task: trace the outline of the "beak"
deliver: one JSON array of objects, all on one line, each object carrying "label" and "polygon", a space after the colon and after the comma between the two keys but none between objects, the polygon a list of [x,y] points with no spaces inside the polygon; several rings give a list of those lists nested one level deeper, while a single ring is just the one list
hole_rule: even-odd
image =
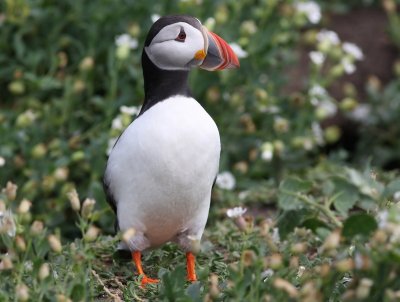
[{"label": "beak", "polygon": [[209,31],[203,26],[203,35],[205,39],[205,48],[207,51],[207,53],[200,67],[200,68],[211,71],[217,70],[238,68],[240,65],[239,61],[236,55],[232,49],[227,42],[220,37],[214,33]]}]

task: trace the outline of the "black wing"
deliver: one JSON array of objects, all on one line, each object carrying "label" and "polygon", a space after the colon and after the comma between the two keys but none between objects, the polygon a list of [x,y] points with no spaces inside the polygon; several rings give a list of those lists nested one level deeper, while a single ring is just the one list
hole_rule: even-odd
[{"label": "black wing", "polygon": [[105,175],[104,173],[103,180],[103,189],[105,193],[106,197],[106,200],[112,209],[115,215],[115,227],[114,225],[115,232],[118,232],[119,228],[119,226],[117,214],[117,207],[116,202],[114,198],[110,189],[110,187]]}]

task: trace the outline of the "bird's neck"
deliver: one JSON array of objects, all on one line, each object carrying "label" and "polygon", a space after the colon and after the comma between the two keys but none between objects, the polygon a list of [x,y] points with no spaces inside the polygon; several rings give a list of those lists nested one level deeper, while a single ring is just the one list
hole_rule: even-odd
[{"label": "bird's neck", "polygon": [[140,114],[141,114],[157,103],[175,95],[191,96],[191,94],[188,83],[189,70],[163,70],[154,65],[148,57],[145,51],[143,51],[142,58],[142,63],[144,82],[145,99]]}]

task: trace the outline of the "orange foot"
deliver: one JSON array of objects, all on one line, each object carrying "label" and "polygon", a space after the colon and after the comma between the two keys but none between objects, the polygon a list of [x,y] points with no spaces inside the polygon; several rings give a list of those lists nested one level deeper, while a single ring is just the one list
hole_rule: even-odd
[{"label": "orange foot", "polygon": [[136,266],[139,275],[143,276],[141,282],[141,287],[144,288],[145,288],[146,285],[150,283],[155,284],[153,283],[157,283],[160,281],[157,279],[153,279],[148,277],[144,274],[143,269],[141,263],[141,254],[139,251],[136,251],[132,252],[132,258]]},{"label": "orange foot", "polygon": [[159,279],[154,279],[150,278],[145,275],[143,275],[143,277],[141,281],[141,287],[144,288],[145,288],[147,284],[157,284],[159,281]]},{"label": "orange foot", "polygon": [[191,252],[187,252],[186,254],[187,262],[187,280],[191,282],[193,282],[197,281],[197,278],[195,270],[195,257]]}]

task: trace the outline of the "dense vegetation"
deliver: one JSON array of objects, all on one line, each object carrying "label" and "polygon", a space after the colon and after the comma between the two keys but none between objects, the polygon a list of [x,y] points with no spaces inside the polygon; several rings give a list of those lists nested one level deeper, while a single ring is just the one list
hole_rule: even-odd
[{"label": "dense vegetation", "polygon": [[[400,30],[399,3],[393,0],[375,1],[320,1],[193,0],[164,2],[102,0],[88,1],[4,0],[0,5],[0,185],[0,195],[0,301],[146,301],[395,301],[400,299],[400,83]],[[211,73],[194,69],[190,78],[193,93],[215,120],[220,130],[223,148],[220,171],[214,191],[209,221],[198,255],[199,283],[185,283],[184,254],[171,243],[145,255],[144,265],[149,274],[161,278],[160,284],[141,289],[133,264],[114,253],[121,234],[113,235],[113,214],[106,202],[101,182],[108,151],[124,128],[134,119],[143,99],[143,83],[140,61],[142,45],[148,29],[157,16],[174,13],[191,14],[232,44],[241,61],[241,70]],[[395,58],[384,82],[376,74],[368,74],[360,85],[350,76],[360,74],[365,61],[374,62],[378,57],[368,57],[368,52],[329,29],[334,15],[349,15],[358,10],[377,11],[384,16],[384,42],[394,50]],[[358,27],[349,22],[347,27],[350,32]]]}]

